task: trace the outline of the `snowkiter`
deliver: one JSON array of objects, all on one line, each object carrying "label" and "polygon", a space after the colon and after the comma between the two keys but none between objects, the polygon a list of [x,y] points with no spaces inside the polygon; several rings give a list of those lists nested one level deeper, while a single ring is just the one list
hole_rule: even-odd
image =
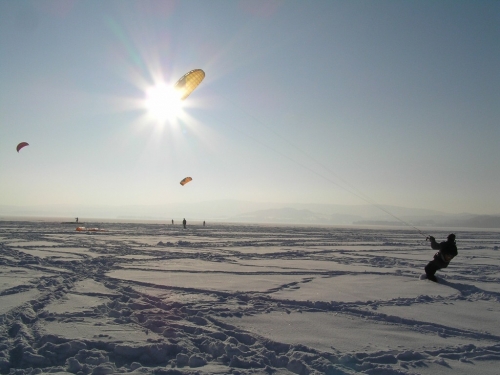
[{"label": "snowkiter", "polygon": [[455,242],[456,234],[449,234],[446,241],[439,243],[438,244],[433,236],[429,236],[431,248],[438,251],[434,256],[433,260],[429,262],[425,268],[425,272],[428,279],[437,282],[437,278],[435,276],[436,271],[447,267],[452,259],[458,254],[457,247]]}]

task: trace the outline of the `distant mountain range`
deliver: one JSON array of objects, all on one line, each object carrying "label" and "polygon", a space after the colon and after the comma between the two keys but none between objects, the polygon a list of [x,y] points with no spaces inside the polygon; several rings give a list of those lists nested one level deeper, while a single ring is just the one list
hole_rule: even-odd
[{"label": "distant mountain range", "polygon": [[[421,227],[457,227],[480,228],[500,228],[500,215],[449,214],[425,212],[427,210],[416,210],[406,209],[399,207],[392,207],[393,211],[388,210],[392,215],[388,214],[372,217],[367,213],[372,210],[368,207],[355,207],[352,214],[344,213],[331,213],[327,214],[304,209],[287,208],[262,210],[250,212],[233,217],[230,221],[243,222],[255,222],[301,224],[347,225],[376,225],[405,226],[409,225]],[[353,213],[360,210],[366,210],[365,215]],[[395,215],[395,211],[408,212],[403,215]]]},{"label": "distant mountain range", "polygon": [[153,206],[90,206],[68,205],[45,205],[25,207],[19,206],[0,206],[0,217],[55,217],[73,220],[78,216],[82,221],[91,218],[95,219],[148,220],[181,220],[185,218],[189,221],[204,221],[259,223],[329,225],[389,225],[393,226],[410,225],[421,227],[458,227],[481,228],[500,228],[500,215],[479,215],[467,213],[459,214],[449,214],[433,210],[383,205],[288,204],[284,204],[229,200],[219,200],[194,203],[157,205]]}]

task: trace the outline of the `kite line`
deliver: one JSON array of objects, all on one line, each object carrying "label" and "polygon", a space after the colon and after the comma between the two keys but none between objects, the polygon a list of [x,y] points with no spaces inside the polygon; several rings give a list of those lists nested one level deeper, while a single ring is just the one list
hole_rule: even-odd
[{"label": "kite line", "polygon": [[218,95],[245,114],[254,121],[264,128],[269,131],[292,147],[323,168],[337,179],[343,182],[345,186],[340,184],[334,180],[283,153],[277,150],[271,146],[233,126],[231,126],[239,132],[250,138],[255,142],[283,157],[304,168],[327,181],[346,191],[367,203],[377,208],[403,224],[415,230],[425,237],[429,237],[429,235],[425,233],[417,227],[395,215],[360,191],[347,181],[333,171],[327,166],[313,156],[306,152],[298,146],[287,139],[267,125],[255,116],[247,111],[236,103],[228,98],[219,94]]}]

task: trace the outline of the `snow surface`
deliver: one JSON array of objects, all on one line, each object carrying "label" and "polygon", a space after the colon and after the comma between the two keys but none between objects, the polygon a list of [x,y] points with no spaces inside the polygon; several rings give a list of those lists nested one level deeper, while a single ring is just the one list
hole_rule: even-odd
[{"label": "snow surface", "polygon": [[[0,221],[0,372],[13,374],[70,373],[81,375],[130,374],[444,374],[500,374],[500,259],[498,231],[456,230],[459,254],[448,268],[438,272],[439,283],[418,279],[434,252],[417,232],[403,229],[237,225],[190,226],[124,223],[91,224],[107,231],[79,233],[71,226],[47,222]],[[434,237],[445,238],[451,230],[435,230]]]}]

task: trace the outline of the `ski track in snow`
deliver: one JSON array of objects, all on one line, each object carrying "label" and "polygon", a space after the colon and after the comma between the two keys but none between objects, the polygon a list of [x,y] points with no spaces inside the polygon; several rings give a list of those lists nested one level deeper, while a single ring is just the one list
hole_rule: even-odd
[{"label": "ski track in snow", "polygon": [[[500,363],[500,287],[499,232],[456,230],[459,254],[448,268],[438,272],[439,283],[418,279],[434,252],[415,231],[400,229],[367,229],[324,227],[241,225],[178,226],[153,224],[101,224],[105,232],[76,233],[73,226],[56,223],[2,221],[0,228],[0,372],[15,374],[64,373],[101,375],[117,373],[176,374],[497,374]],[[444,239],[449,232],[435,230],[436,239]]]}]

